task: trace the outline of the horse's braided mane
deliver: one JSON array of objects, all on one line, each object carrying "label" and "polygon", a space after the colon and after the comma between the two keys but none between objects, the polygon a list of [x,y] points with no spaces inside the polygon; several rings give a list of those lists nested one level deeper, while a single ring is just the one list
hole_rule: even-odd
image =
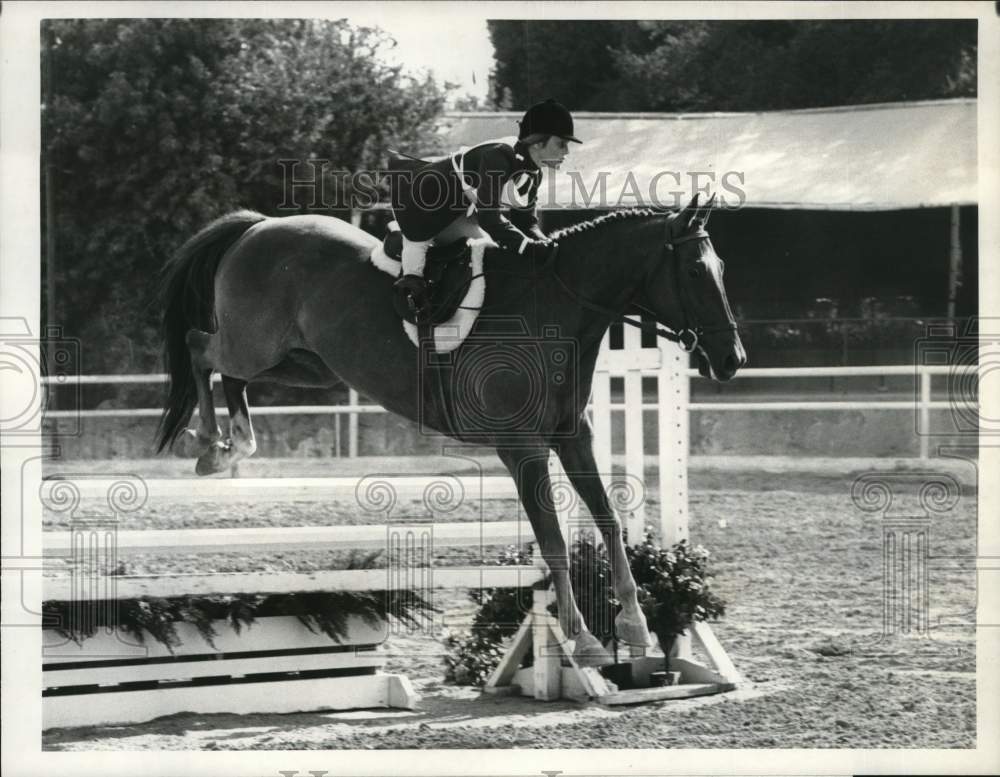
[{"label": "horse's braided mane", "polygon": [[565,237],[580,235],[591,231],[610,222],[667,215],[673,211],[650,208],[632,208],[612,211],[590,220],[584,221],[558,230],[550,234],[551,240],[559,240]]}]

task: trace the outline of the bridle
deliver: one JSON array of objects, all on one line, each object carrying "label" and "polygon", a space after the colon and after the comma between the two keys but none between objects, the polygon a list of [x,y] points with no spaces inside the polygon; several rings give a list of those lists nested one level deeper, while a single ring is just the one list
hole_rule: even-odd
[{"label": "bridle", "polygon": [[[639,305],[633,303],[639,310],[650,315],[651,319],[637,322],[617,311],[584,299],[575,291],[566,285],[557,272],[554,253],[548,258],[552,274],[561,288],[578,304],[587,309],[604,314],[612,320],[618,319],[645,332],[650,332],[669,341],[678,343],[685,352],[690,353],[698,348],[701,337],[706,334],[737,330],[737,324],[732,322],[725,325],[707,328],[699,324],[695,316],[690,312],[691,306],[685,287],[680,278],[680,260],[675,258],[674,265],[675,281],[680,299],[684,325],[676,331],[658,324],[653,313]],[[679,245],[690,242],[709,239],[709,235],[702,225],[692,232],[673,239],[669,231],[672,220],[667,221],[667,238],[664,243],[664,249],[670,253],[674,253]],[[648,285],[649,276],[658,268],[653,267],[645,277],[644,282]]]}]

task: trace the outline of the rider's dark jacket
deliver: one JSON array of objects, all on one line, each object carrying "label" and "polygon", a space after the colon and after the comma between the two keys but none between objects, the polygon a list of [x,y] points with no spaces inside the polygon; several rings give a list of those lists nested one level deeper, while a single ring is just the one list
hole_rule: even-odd
[{"label": "rider's dark jacket", "polygon": [[537,217],[537,196],[542,174],[522,143],[489,142],[409,170],[397,171],[392,187],[394,215],[404,236],[413,242],[432,239],[457,218],[475,211],[479,225],[502,247],[521,253],[529,240],[545,239]]}]

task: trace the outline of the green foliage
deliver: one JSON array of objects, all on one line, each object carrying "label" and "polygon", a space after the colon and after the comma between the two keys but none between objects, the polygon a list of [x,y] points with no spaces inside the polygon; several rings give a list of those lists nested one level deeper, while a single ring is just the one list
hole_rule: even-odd
[{"label": "green foliage", "polygon": [[448,635],[445,640],[446,653],[444,657],[445,669],[445,682],[452,683],[457,685],[484,686],[502,659],[504,652],[502,641],[482,632],[474,632],[470,634]]},{"label": "green foliage", "polygon": [[[242,594],[161,598],[149,596],[109,603],[43,601],[43,619],[63,637],[80,643],[104,627],[116,627],[124,630],[143,644],[146,633],[172,650],[180,643],[175,624],[179,622],[194,624],[207,643],[215,647],[214,621],[227,621],[237,634],[260,617],[294,615],[313,633],[322,632],[338,643],[348,636],[348,620],[357,615],[374,627],[391,618],[405,626],[420,627],[427,613],[436,611],[434,606],[412,590],[393,590],[368,592],[328,591],[299,592],[287,594]],[[375,568],[382,551],[363,552],[352,550],[341,568],[347,570]],[[125,562],[120,562],[112,574],[116,576],[129,575]]]},{"label": "green foliage", "polygon": [[613,579],[610,562],[604,545],[595,545],[589,536],[583,535],[576,540],[571,547],[570,556],[570,575],[575,597],[588,629],[606,644],[613,637],[613,621],[618,609],[613,587]]},{"label": "green foliage", "polygon": [[[473,620],[471,634],[448,635],[445,639],[445,681],[463,685],[483,685],[503,656],[502,642],[516,632],[532,604],[532,590],[530,586],[521,588],[498,588],[476,589],[469,591],[469,599],[480,607]],[[527,566],[531,564],[531,552],[509,545],[498,557],[496,563],[503,566]]]},{"label": "green foliage", "polygon": [[493,77],[493,100],[505,110],[524,110],[534,103],[550,97],[556,98],[571,110],[605,110],[614,99],[615,79],[614,49],[627,46],[630,50],[645,51],[644,36],[635,22],[561,20],[488,20],[488,31],[495,50],[496,65]]},{"label": "green foliage", "polygon": [[660,547],[654,542],[651,534],[647,532],[642,543],[626,548],[630,566],[638,588],[638,598],[649,627],[657,636],[661,646],[669,645],[696,621],[715,620],[725,614],[725,604],[711,589],[712,579],[707,570],[709,552],[700,546],[692,547],[685,541],[681,541],[668,550]]},{"label": "green foliage", "polygon": [[43,617],[46,623],[53,623],[57,634],[80,644],[100,628],[119,627],[143,644],[147,634],[173,652],[180,643],[175,624],[182,622],[194,624],[207,643],[215,647],[214,639],[217,635],[213,621],[228,621],[237,634],[260,617],[295,615],[306,628],[315,633],[322,632],[338,643],[348,636],[347,624],[351,616],[359,616],[373,626],[391,618],[408,625],[420,625],[423,615],[434,610],[434,606],[413,592],[319,592],[272,595],[189,596],[173,598],[145,597],[117,602],[117,607],[109,606],[92,607],[86,602],[47,601],[43,603]]},{"label": "green foliage", "polygon": [[[222,213],[244,206],[274,215],[284,199],[281,160],[330,160],[325,169],[326,199],[332,203],[340,192],[338,170],[352,171],[376,166],[390,145],[433,151],[432,122],[444,107],[444,93],[431,79],[413,80],[398,67],[383,64],[378,55],[395,44],[380,30],[352,27],[345,20],[93,19],[43,22],[42,165],[53,230],[46,235],[45,260],[53,259],[56,287],[54,321],[84,342],[83,372],[156,371],[159,367],[158,310],[153,303],[157,274],[168,256],[191,234]],[[309,176],[300,165],[298,177]]]},{"label": "green foliage", "polygon": [[574,110],[636,111],[754,111],[970,96],[976,95],[976,23],[968,20],[677,21],[589,21],[553,22],[502,20],[489,22],[490,35],[497,52],[493,100],[521,110],[537,99],[553,96]]},{"label": "green foliage", "polygon": [[[725,613],[725,604],[712,590],[707,567],[709,555],[701,546],[692,548],[685,540],[666,550],[655,543],[648,531],[642,543],[626,548],[627,558],[638,588],[638,598],[649,627],[657,636],[662,646],[668,646],[694,622],[719,619]],[[470,592],[470,598],[481,606],[474,619],[472,634],[449,635],[446,640],[445,681],[464,685],[484,685],[503,657],[503,641],[515,632],[531,606],[531,588],[517,589],[484,589]],[[610,564],[604,545],[596,546],[588,537],[581,537],[571,546],[570,569],[575,598],[589,630],[607,644],[613,637],[613,621],[621,607],[614,597]],[[504,565],[529,563],[530,555],[511,547],[497,561]],[[530,654],[524,664],[529,665]]]}]

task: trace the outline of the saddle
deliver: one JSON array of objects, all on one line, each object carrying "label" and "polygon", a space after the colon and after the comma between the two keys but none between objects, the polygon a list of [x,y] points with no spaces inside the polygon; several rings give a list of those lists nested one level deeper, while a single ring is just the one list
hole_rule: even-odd
[{"label": "saddle", "polygon": [[[424,274],[424,278],[431,308],[430,323],[436,325],[450,320],[458,309],[473,278],[470,249],[464,239],[447,245],[431,247],[428,251]],[[403,241],[402,234],[391,222],[384,239],[382,248],[387,257],[401,262]],[[393,299],[394,308],[399,316],[410,323],[415,323],[413,314],[408,305],[405,294],[396,293]]]}]

